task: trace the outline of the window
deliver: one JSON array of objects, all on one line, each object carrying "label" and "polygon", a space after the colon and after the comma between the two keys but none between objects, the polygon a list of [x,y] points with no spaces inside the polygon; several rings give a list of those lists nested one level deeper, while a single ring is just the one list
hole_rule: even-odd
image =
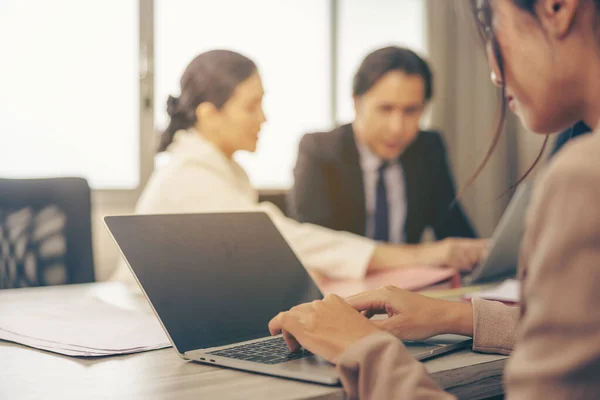
[{"label": "window", "polygon": [[156,125],[158,130],[164,129],[168,121],[165,109],[168,94],[179,95],[179,80],[187,64],[199,53],[216,48],[224,48],[240,52],[257,63],[265,89],[264,108],[268,121],[263,126],[257,152],[253,154],[237,154],[237,159],[247,171],[253,184],[261,188],[286,188],[292,185],[292,170],[295,163],[299,138],[305,133],[316,130],[330,129],[332,125],[330,67],[329,2],[322,0],[220,0],[156,0],[155,5],[155,41],[156,77],[155,82]]},{"label": "window", "polygon": [[364,57],[369,53],[379,48],[391,45],[396,45],[410,48],[423,55],[426,53],[425,21],[425,0],[379,0],[375,1],[355,0],[340,0],[339,3],[337,32],[338,38],[337,61],[337,107],[336,120],[340,123],[346,123],[352,120],[354,116],[352,97],[352,83],[354,75]]},{"label": "window", "polygon": [[[425,54],[425,0],[219,0],[0,0],[0,55],[5,62],[0,63],[0,131],[3,135],[0,150],[0,177],[36,177],[73,175],[86,177],[94,189],[139,189],[141,178],[147,177],[150,154],[150,109],[140,110],[139,98],[153,92],[155,131],[163,131],[167,122],[165,105],[168,94],[179,95],[179,77],[191,59],[199,53],[216,48],[225,48],[241,52],[254,60],[258,65],[266,92],[263,106],[269,122],[264,125],[257,153],[236,155],[257,188],[289,188],[293,183],[292,171],[296,158],[298,141],[305,132],[331,129],[336,122],[345,123],[353,118],[351,91],[353,76],[361,59],[370,51],[389,44],[402,44]],[[149,75],[140,91],[140,46],[154,52],[154,65],[150,59]],[[149,29],[154,20],[154,37]],[[140,21],[144,34],[140,41]]]},{"label": "window", "polygon": [[138,187],[140,171],[139,149],[138,20],[138,2],[133,0],[82,1],[78,0],[1,0],[0,5],[0,79],[0,128],[2,140],[0,148],[0,177],[18,178],[73,175],[86,177],[94,189],[129,189]]}]

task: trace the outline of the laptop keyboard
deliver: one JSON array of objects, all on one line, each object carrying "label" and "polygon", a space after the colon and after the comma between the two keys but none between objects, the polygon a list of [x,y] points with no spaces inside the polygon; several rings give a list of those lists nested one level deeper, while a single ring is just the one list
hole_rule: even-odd
[{"label": "laptop keyboard", "polygon": [[288,347],[282,337],[278,337],[269,340],[247,344],[207,353],[213,355],[235,359],[266,364],[276,364],[308,357],[313,355],[308,351],[303,349],[294,353],[290,352]]}]

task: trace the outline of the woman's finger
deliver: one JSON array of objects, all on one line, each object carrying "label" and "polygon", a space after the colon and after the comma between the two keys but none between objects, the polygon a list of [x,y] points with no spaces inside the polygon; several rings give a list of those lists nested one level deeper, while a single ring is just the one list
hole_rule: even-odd
[{"label": "woman's finger", "polygon": [[301,349],[301,345],[300,344],[293,335],[291,335],[288,331],[284,329],[282,332],[282,336],[288,347],[291,352],[296,352],[300,350]]},{"label": "woman's finger", "polygon": [[379,289],[371,291],[365,292],[348,297],[345,300],[349,305],[359,311],[366,311],[368,315],[372,316],[372,315],[380,313],[386,313],[386,305],[389,298],[382,292],[386,289]]},{"label": "woman's finger", "polygon": [[280,334],[282,330],[282,322],[281,320],[284,313],[285,312],[280,312],[273,318],[272,318],[268,324],[268,328],[270,333],[272,336]]}]

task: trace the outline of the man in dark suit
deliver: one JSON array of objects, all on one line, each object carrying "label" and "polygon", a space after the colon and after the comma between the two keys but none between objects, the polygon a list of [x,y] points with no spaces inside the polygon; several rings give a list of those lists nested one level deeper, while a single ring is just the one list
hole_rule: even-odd
[{"label": "man in dark suit", "polygon": [[426,62],[410,50],[396,47],[388,47],[375,51],[366,57],[355,76],[353,93],[355,110],[355,120],[330,132],[323,132],[305,135],[301,140],[295,171],[295,185],[288,196],[289,212],[297,220],[366,236],[376,240],[394,243],[418,243],[426,226],[433,228],[437,240],[452,237],[472,238],[477,235],[455,198],[455,189],[442,136],[437,132],[419,130],[419,121],[433,93],[432,73]]}]

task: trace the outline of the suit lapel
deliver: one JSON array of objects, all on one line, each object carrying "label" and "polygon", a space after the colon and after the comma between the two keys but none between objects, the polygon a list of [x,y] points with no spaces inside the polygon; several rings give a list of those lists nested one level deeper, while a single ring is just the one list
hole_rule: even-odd
[{"label": "suit lapel", "polygon": [[341,176],[344,183],[345,189],[344,197],[347,199],[348,211],[352,221],[352,232],[361,235],[365,234],[366,219],[363,174],[360,164],[360,159],[351,123],[341,127],[342,131],[342,163]]},{"label": "suit lapel", "polygon": [[422,212],[420,205],[421,201],[419,198],[419,186],[425,183],[419,182],[419,178],[423,179],[423,175],[418,172],[418,164],[417,143],[418,139],[410,145],[400,157],[400,162],[402,166],[404,175],[404,182],[407,207],[407,211],[404,230],[406,243],[416,243],[420,240],[418,231],[417,233],[419,222],[422,218],[421,214]]}]

